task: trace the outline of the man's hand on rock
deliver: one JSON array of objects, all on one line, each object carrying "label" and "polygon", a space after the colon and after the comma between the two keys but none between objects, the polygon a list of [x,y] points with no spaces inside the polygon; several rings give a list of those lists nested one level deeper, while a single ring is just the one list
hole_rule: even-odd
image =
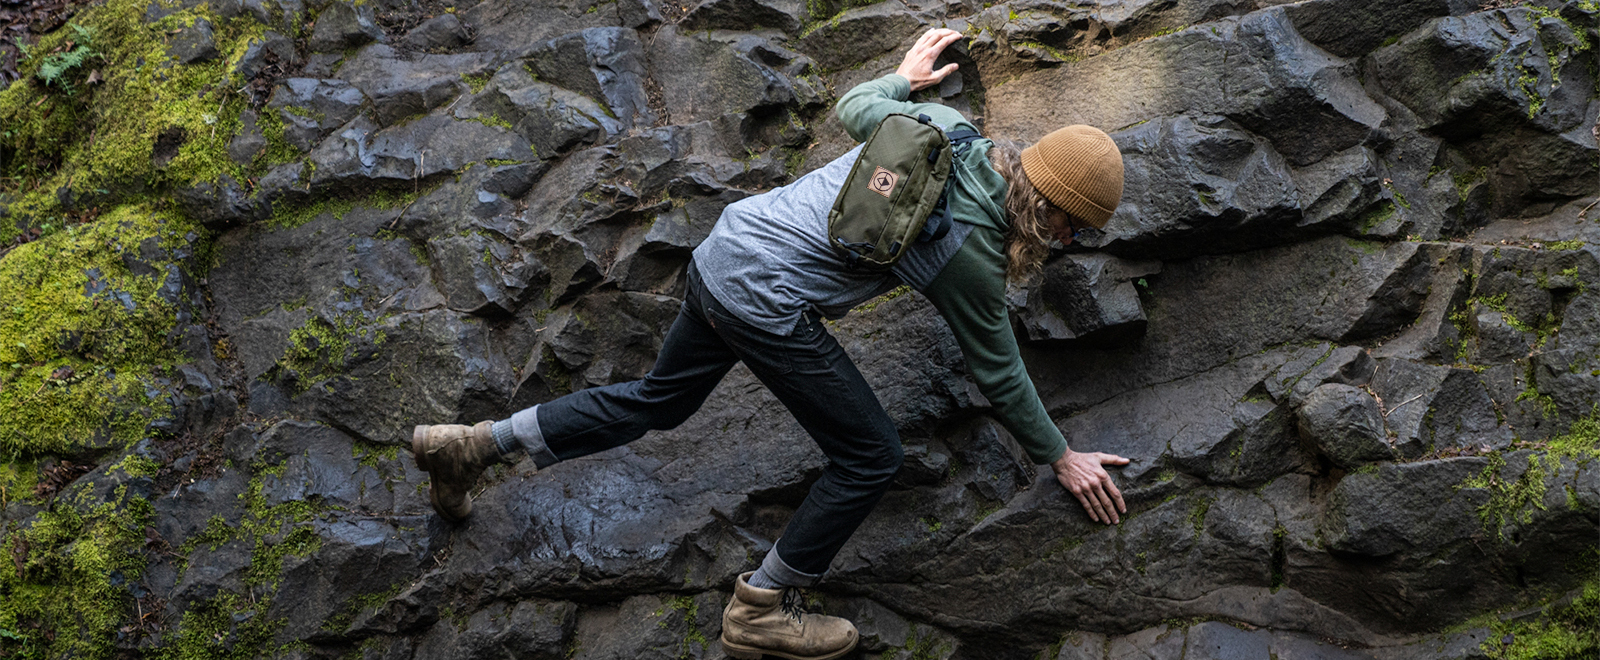
[{"label": "man's hand on rock", "polygon": [[1102,465],[1126,465],[1129,459],[1114,455],[1096,452],[1078,453],[1069,449],[1050,466],[1058,481],[1079,500],[1092,520],[1108,524],[1120,523],[1120,513],[1126,513],[1126,508],[1121,494]]},{"label": "man's hand on rock", "polygon": [[947,46],[962,38],[963,34],[952,29],[931,29],[920,37],[916,43],[908,52],[896,73],[908,79],[914,91],[937,84],[959,67],[956,63],[950,63],[936,71],[932,70],[932,65]]}]

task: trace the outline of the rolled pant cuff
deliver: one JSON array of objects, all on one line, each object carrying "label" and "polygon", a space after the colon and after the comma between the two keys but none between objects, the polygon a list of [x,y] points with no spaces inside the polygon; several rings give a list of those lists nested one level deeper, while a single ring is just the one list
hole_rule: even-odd
[{"label": "rolled pant cuff", "polygon": [[539,468],[544,468],[555,463],[559,460],[549,448],[544,439],[537,420],[537,405],[518,412],[511,417],[512,427],[515,436]]},{"label": "rolled pant cuff", "polygon": [[812,587],[821,580],[823,574],[809,574],[801,572],[791,567],[779,557],[776,542],[763,559],[761,570],[765,572],[766,576],[777,582],[786,586],[803,587]]}]

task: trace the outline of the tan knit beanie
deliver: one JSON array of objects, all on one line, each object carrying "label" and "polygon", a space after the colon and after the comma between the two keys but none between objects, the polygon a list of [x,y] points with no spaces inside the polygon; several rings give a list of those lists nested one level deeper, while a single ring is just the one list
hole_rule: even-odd
[{"label": "tan knit beanie", "polygon": [[1107,134],[1091,126],[1075,125],[1056,130],[1021,152],[1022,167],[1031,184],[1053,204],[1096,228],[1103,228],[1119,202],[1123,191],[1123,161],[1118,148]]}]

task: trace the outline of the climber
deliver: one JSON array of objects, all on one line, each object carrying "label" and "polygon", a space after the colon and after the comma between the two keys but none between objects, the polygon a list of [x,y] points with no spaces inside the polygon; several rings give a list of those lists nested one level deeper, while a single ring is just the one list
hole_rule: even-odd
[{"label": "climber", "polygon": [[[506,420],[465,425],[416,426],[412,446],[417,465],[430,473],[432,504],[442,517],[457,522],[471,513],[470,490],[483,470],[514,451],[526,451],[540,467],[629,443],[652,429],[673,429],[696,411],[728,371],[742,360],[787,408],[824,452],[829,462],[757,570],[738,577],[722,625],[723,651],[736,658],[758,658],[762,653],[798,660],[838,658],[856,645],[857,630],[845,619],[801,612],[793,589],[818,583],[833,558],[889,487],[903,460],[896,427],[844,350],[821,323],[903,283],[923,292],[947,322],[977,383],[997,417],[1036,463],[1047,464],[1095,522],[1115,524],[1127,508],[1103,465],[1124,465],[1129,459],[1102,453],[1074,452],[1049,417],[1023,366],[1004,302],[1005,284],[1039,269],[1053,239],[1069,244],[1080,229],[1103,227],[1121,198],[1123,182],[1122,156],[1108,135],[1088,126],[1068,126],[1029,146],[978,140],[957,159],[949,207],[957,221],[944,237],[915,245],[889,273],[849,268],[827,243],[827,215],[860,147],[788,185],[729,205],[688,266],[685,299],[650,373],[641,380],[586,389],[516,413]],[[850,136],[861,142],[888,113],[925,114],[948,130],[976,128],[958,112],[939,104],[906,102],[910,92],[937,84],[958,68],[953,62],[934,71],[934,61],[961,33],[936,28],[920,36],[895,73],[857,86],[842,97],[835,110]]]}]

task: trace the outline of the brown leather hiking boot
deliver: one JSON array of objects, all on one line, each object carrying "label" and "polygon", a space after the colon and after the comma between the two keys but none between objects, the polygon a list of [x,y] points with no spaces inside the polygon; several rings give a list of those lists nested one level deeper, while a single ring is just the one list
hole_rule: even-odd
[{"label": "brown leather hiking boot", "polygon": [[795,660],[831,660],[847,653],[858,643],[858,634],[853,624],[845,619],[800,611],[800,592],[795,589],[764,589],[751,586],[746,582],[753,571],[738,576],[733,597],[725,609],[722,626],[721,644],[726,655],[743,660],[757,660],[764,654]]},{"label": "brown leather hiking boot", "polygon": [[414,459],[419,467],[430,474],[430,497],[434,508],[444,518],[453,522],[463,521],[473,509],[469,491],[486,468],[500,461],[499,451],[491,435],[492,422],[484,421],[473,426],[457,425],[419,425],[414,428],[412,447]]}]

